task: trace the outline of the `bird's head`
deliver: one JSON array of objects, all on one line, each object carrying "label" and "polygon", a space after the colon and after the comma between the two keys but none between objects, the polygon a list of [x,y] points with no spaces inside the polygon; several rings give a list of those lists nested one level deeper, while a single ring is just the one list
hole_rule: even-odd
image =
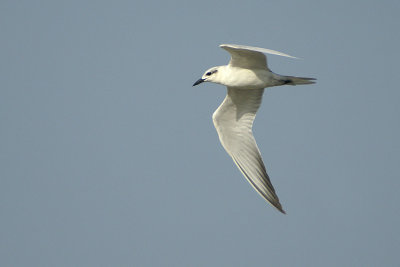
[{"label": "bird's head", "polygon": [[218,71],[219,67],[214,67],[209,69],[203,74],[202,78],[199,79],[192,85],[195,86],[201,83],[206,82],[214,82],[218,83],[219,82],[218,73],[219,75]]}]

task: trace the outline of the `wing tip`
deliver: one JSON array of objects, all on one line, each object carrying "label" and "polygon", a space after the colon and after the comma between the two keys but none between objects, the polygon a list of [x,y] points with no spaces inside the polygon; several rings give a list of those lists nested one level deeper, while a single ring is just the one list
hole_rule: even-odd
[{"label": "wing tip", "polygon": [[296,59],[302,59],[288,54],[270,49],[263,48],[259,47],[248,46],[244,45],[230,44],[220,44],[219,47],[225,49],[229,48],[238,49],[242,49],[259,52],[264,54],[268,54],[281,56]]},{"label": "wing tip", "polygon": [[282,209],[284,208],[281,207],[277,209],[281,212],[281,213],[286,215],[286,211]]},{"label": "wing tip", "polygon": [[286,211],[282,208],[282,206],[279,201],[275,203],[269,202],[268,200],[268,202],[274,206],[277,210],[281,212],[281,213],[286,215]]}]

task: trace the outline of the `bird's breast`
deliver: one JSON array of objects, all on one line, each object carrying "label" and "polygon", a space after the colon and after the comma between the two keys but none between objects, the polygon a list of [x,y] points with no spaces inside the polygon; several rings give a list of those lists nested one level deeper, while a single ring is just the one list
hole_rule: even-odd
[{"label": "bird's breast", "polygon": [[225,77],[224,81],[224,85],[234,88],[249,89],[259,89],[267,87],[272,86],[272,73],[267,70],[253,70],[241,68],[231,68]]}]

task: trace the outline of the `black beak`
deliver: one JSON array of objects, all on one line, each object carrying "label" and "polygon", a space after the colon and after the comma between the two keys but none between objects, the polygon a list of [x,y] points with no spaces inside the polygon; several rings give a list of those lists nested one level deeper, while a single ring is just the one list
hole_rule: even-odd
[{"label": "black beak", "polygon": [[196,81],[193,85],[194,86],[195,86],[205,81],[204,79],[200,79]]}]

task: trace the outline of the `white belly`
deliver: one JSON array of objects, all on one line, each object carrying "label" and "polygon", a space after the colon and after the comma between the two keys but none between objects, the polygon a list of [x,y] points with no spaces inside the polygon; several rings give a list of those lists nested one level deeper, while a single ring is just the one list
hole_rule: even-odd
[{"label": "white belly", "polygon": [[274,81],[276,81],[273,73],[267,70],[252,70],[240,68],[230,68],[229,73],[224,77],[227,77],[223,80],[223,84],[229,87],[235,88],[250,89],[259,89],[268,87],[276,85]]}]

